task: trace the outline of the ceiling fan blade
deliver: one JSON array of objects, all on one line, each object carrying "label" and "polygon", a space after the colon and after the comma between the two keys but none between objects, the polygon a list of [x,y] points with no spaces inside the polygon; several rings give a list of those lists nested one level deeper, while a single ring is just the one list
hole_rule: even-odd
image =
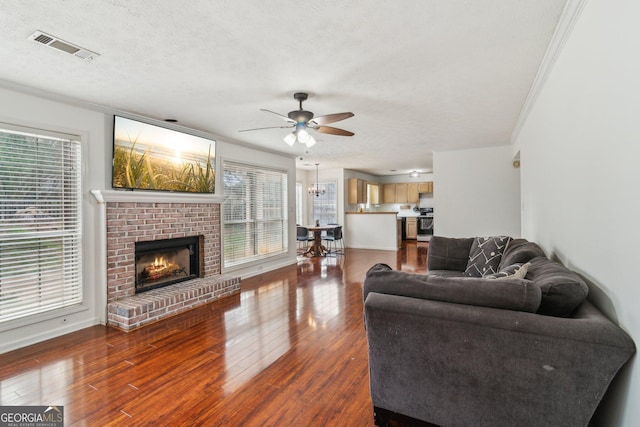
[{"label": "ceiling fan blade", "polygon": [[286,121],[291,123],[295,123],[295,121],[286,116],[283,115],[267,109],[260,109],[260,111],[262,111],[270,113],[275,115]]},{"label": "ceiling fan blade", "polygon": [[245,132],[252,131],[269,129],[284,128],[291,128],[295,127],[295,124],[292,123],[291,125],[283,126],[275,126],[267,127],[255,128],[240,130],[237,132]]},{"label": "ceiling fan blade", "polygon": [[327,134],[343,136],[352,136],[355,134],[352,132],[341,129],[333,127],[325,126],[319,126],[321,127],[313,128],[318,132]]},{"label": "ceiling fan blade", "polygon": [[345,112],[341,113],[329,114],[327,115],[316,117],[308,122],[312,126],[316,125],[319,126],[343,120],[354,116],[353,112]]}]

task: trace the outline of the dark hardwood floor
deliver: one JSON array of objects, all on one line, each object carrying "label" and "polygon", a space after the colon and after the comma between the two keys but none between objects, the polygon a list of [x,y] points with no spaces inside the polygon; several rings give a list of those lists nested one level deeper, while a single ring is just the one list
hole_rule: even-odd
[{"label": "dark hardwood floor", "polygon": [[373,426],[373,413],[369,392],[366,336],[363,325],[362,284],[366,272],[374,263],[381,262],[403,271],[426,272],[427,244],[414,242],[397,252],[347,249],[344,256],[301,259],[298,264],[243,281],[241,294],[220,300],[129,333],[102,326],[96,326],[12,352],[0,355],[0,405],[64,405],[66,426],[146,425],[267,426]]}]

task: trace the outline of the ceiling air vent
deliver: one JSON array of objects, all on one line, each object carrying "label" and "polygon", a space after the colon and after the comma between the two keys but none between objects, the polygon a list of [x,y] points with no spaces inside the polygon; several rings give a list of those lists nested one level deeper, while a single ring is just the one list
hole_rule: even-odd
[{"label": "ceiling air vent", "polygon": [[67,42],[56,37],[39,31],[36,31],[27,38],[36,42],[56,49],[68,53],[85,60],[91,60],[100,55],[89,50]]}]

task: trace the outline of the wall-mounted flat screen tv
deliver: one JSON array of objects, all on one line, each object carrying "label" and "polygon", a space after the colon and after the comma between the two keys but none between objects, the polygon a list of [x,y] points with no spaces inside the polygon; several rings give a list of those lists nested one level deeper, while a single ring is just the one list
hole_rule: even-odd
[{"label": "wall-mounted flat screen tv", "polygon": [[114,116],[113,173],[112,188],[155,190],[179,192],[215,193],[215,142],[216,141],[122,117]]}]

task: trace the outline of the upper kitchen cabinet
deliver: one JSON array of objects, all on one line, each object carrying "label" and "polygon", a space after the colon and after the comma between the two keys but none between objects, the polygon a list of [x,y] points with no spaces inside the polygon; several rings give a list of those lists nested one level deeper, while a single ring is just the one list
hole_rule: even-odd
[{"label": "upper kitchen cabinet", "polygon": [[362,204],[367,203],[367,182],[363,180],[354,178],[350,178],[348,181],[348,200],[349,204]]},{"label": "upper kitchen cabinet", "polygon": [[433,191],[433,182],[421,182],[423,183],[418,183],[418,193],[432,193]]},{"label": "upper kitchen cabinet", "polygon": [[383,184],[383,203],[389,204],[394,203],[407,203],[408,195],[408,184],[404,183],[399,183],[397,184]]},{"label": "upper kitchen cabinet", "polygon": [[369,183],[368,185],[367,183],[368,191],[368,203],[371,205],[377,205],[381,203],[380,196],[380,186],[377,184],[373,184]]},{"label": "upper kitchen cabinet", "polygon": [[407,203],[408,201],[408,184],[406,183],[397,183],[395,188],[395,203]]},{"label": "upper kitchen cabinet", "polygon": [[419,204],[419,193],[433,193],[433,182],[421,182],[415,183],[406,183],[382,184],[382,203],[390,204],[395,203],[406,203]]},{"label": "upper kitchen cabinet", "polygon": [[395,188],[396,184],[383,184],[382,187],[382,196],[383,200],[382,202],[387,204],[394,203],[395,203],[395,196],[396,192]]},{"label": "upper kitchen cabinet", "polygon": [[417,204],[419,201],[419,190],[418,183],[408,183],[407,186],[408,199],[407,201],[408,203]]}]

